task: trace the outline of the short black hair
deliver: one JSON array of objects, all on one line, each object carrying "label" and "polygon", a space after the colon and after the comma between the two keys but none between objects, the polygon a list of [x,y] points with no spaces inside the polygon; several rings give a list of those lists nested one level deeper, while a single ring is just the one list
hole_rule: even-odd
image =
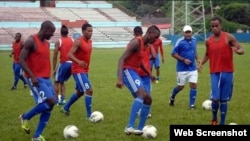
[{"label": "short black hair", "polygon": [[140,26],[136,26],[135,28],[134,26],[134,35],[142,35],[143,33],[142,28]]},{"label": "short black hair", "polygon": [[88,27],[92,27],[92,25],[88,23],[84,23],[82,26],[82,31],[85,31]]},{"label": "short black hair", "polygon": [[66,25],[62,25],[61,30],[61,35],[68,35],[69,31],[68,32],[68,27]]},{"label": "short black hair", "polygon": [[220,24],[221,22],[222,24],[222,21],[220,17],[216,16],[212,18],[211,21],[215,21],[218,20]]},{"label": "short black hair", "polygon": [[151,32],[154,30],[157,30],[159,32],[159,36],[158,37],[160,36],[161,32],[159,28],[155,25],[150,25],[152,26],[149,26],[146,33]]}]

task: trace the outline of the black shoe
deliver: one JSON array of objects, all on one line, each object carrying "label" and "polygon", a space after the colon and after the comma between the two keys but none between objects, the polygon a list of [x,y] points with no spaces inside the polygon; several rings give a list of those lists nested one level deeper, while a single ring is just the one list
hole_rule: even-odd
[{"label": "black shoe", "polygon": [[10,90],[16,90],[16,87],[13,86]]},{"label": "black shoe", "polygon": [[169,105],[172,106],[174,106],[174,100],[176,100],[171,98],[173,97],[170,97],[169,101]]},{"label": "black shoe", "polygon": [[25,85],[24,83],[24,88],[27,88],[28,87],[27,82]]},{"label": "black shoe", "polygon": [[189,108],[189,109],[194,110],[196,109],[196,106],[195,105],[191,105]]}]

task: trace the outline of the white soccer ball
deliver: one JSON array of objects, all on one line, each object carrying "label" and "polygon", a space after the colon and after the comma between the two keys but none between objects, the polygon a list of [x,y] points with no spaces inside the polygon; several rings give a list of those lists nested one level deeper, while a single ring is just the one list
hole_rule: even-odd
[{"label": "white soccer ball", "polygon": [[91,115],[90,117],[90,121],[94,123],[100,122],[104,120],[104,115],[99,111],[94,111]]},{"label": "white soccer ball", "polygon": [[202,104],[202,108],[205,110],[212,110],[212,101],[208,99],[209,100],[205,100]]},{"label": "white soccer ball", "polygon": [[232,122],[230,123],[228,124],[230,125],[239,125],[236,123]]},{"label": "white soccer ball", "polygon": [[143,132],[142,137],[149,139],[153,139],[157,137],[157,130],[155,126],[151,125],[145,125],[143,129]]},{"label": "white soccer ball", "polygon": [[79,135],[79,129],[74,125],[68,125],[64,128],[63,133],[65,139],[70,139],[77,138]]}]

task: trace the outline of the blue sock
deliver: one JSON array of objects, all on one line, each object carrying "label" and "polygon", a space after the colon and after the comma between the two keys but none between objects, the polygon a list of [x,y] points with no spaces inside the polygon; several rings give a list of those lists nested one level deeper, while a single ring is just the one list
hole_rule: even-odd
[{"label": "blue sock", "polygon": [[27,80],[25,79],[23,75],[19,75],[19,78],[24,82],[22,83],[27,84]]},{"label": "blue sock", "polygon": [[150,109],[150,105],[147,105],[143,104],[141,110],[141,114],[139,123],[138,128],[140,130],[142,130],[145,125],[147,119],[147,115],[149,114]]},{"label": "blue sock", "polygon": [[212,118],[213,120],[217,120],[217,114],[219,106],[219,103],[217,102],[212,102]]},{"label": "blue sock", "polygon": [[85,105],[87,113],[87,118],[89,118],[92,112],[92,96],[88,95],[85,95]]},{"label": "blue sock", "polygon": [[61,101],[62,103],[65,99],[65,95],[61,95]]},{"label": "blue sock", "polygon": [[225,125],[225,121],[227,112],[227,102],[221,102],[220,109],[221,114],[221,118],[220,125]]},{"label": "blue sock", "polygon": [[75,92],[74,94],[72,94],[69,100],[64,106],[64,110],[69,111],[70,108],[73,103],[78,100],[78,98]]},{"label": "blue sock", "polygon": [[41,113],[39,122],[36,130],[34,136],[35,138],[39,137],[42,133],[48,122],[51,114],[51,111],[46,111],[42,113]]},{"label": "blue sock", "polygon": [[175,97],[179,91],[177,86],[173,89],[171,97],[173,99],[175,99]]},{"label": "blue sock", "polygon": [[190,89],[190,102],[189,100],[190,106],[192,105],[195,105],[196,96],[197,92],[197,89]]},{"label": "blue sock", "polygon": [[32,109],[23,115],[22,118],[25,119],[29,120],[34,116],[43,112],[51,109],[51,106],[50,106],[45,102],[38,104]]},{"label": "blue sock", "polygon": [[129,119],[129,123],[128,123],[127,127],[134,127],[135,122],[137,114],[137,113],[142,106],[143,100],[143,99],[137,97],[137,98],[134,99],[133,105],[132,105]]}]

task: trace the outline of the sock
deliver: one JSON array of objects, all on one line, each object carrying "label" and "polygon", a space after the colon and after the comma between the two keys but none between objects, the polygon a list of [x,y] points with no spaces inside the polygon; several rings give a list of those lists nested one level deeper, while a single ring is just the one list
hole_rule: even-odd
[{"label": "sock", "polygon": [[92,112],[92,96],[88,95],[85,95],[85,105],[87,113],[87,118],[89,118]]},{"label": "sock", "polygon": [[65,99],[65,95],[62,94],[61,97],[60,101],[63,102]]},{"label": "sock", "polygon": [[38,114],[51,109],[51,106],[50,106],[45,102],[38,104],[32,109],[23,115],[22,118],[25,119],[29,120],[34,116]]},{"label": "sock", "polygon": [[42,113],[41,113],[39,122],[37,128],[33,137],[35,138],[39,137],[42,133],[48,122],[51,114],[51,111],[46,111]]},{"label": "sock", "polygon": [[225,125],[225,121],[227,112],[227,102],[223,101],[225,102],[221,102],[220,106],[221,118],[220,125]]},{"label": "sock", "polygon": [[212,118],[213,120],[217,120],[217,114],[219,106],[219,103],[217,102],[212,102]]},{"label": "sock", "polygon": [[132,105],[130,114],[129,118],[129,122],[127,126],[128,127],[134,127],[134,124],[136,119],[137,113],[142,106],[143,100],[143,99],[137,97],[137,98],[134,99],[133,105]]},{"label": "sock", "polygon": [[72,94],[69,100],[64,106],[64,110],[69,111],[70,108],[73,103],[78,100],[78,98],[75,92],[74,94]]},{"label": "sock", "polygon": [[177,86],[173,89],[171,97],[173,99],[175,99],[175,97],[179,91]]},{"label": "sock", "polygon": [[150,109],[150,105],[147,105],[143,104],[141,110],[140,121],[139,122],[138,129],[141,130],[142,130],[145,125],[147,119],[147,115],[149,114]]},{"label": "sock", "polygon": [[197,89],[190,89],[190,102],[189,100],[190,106],[195,105],[196,96],[197,92]]}]

